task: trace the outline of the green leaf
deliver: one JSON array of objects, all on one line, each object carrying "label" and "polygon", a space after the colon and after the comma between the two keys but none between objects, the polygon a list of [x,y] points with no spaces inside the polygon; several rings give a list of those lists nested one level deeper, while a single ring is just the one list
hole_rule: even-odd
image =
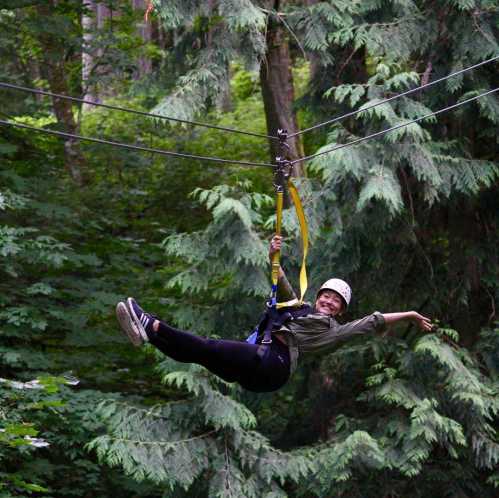
[{"label": "green leaf", "polygon": [[400,186],[393,172],[388,168],[381,164],[371,168],[370,173],[361,190],[357,203],[357,210],[365,209],[369,202],[376,199],[384,202],[387,206],[391,214],[394,215],[402,209],[403,205],[401,194]]}]

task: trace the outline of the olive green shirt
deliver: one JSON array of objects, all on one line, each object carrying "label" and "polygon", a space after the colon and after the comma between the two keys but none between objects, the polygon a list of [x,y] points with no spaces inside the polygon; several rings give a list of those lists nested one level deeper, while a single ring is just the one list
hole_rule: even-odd
[{"label": "olive green shirt", "polygon": [[[304,317],[301,317],[288,321],[277,330],[283,336],[287,343],[290,351],[291,373],[296,369],[299,355],[303,353],[321,353],[330,351],[349,339],[358,336],[383,331],[385,327],[385,321],[382,313],[376,312],[361,319],[343,324],[338,323],[335,318],[331,316],[314,312]],[[278,301],[286,301],[296,297],[294,291],[285,277],[280,277],[278,284]]]}]

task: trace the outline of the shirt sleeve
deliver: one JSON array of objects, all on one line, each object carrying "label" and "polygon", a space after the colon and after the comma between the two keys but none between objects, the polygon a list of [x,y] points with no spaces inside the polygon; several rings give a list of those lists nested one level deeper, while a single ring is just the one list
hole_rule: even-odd
[{"label": "shirt sleeve", "polygon": [[278,302],[286,302],[297,298],[296,293],[287,279],[286,276],[281,276],[278,281],[277,298]]},{"label": "shirt sleeve", "polygon": [[383,316],[380,312],[376,311],[370,315],[362,318],[342,325],[336,324],[334,328],[334,335],[343,340],[355,336],[378,332],[382,332],[385,328],[385,320]]}]

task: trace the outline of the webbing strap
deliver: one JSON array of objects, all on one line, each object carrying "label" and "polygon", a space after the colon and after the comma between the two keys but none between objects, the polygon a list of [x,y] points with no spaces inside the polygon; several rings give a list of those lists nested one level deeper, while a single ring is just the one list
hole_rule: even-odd
[{"label": "webbing strap", "polygon": [[[306,260],[308,253],[308,226],[304,212],[302,203],[297,189],[290,178],[288,181],[288,189],[292,198],[299,223],[302,241],[302,263],[300,273],[300,298],[285,302],[277,303],[277,308],[296,306],[302,304],[308,286],[308,282],[306,268]],[[279,196],[277,199],[277,216],[276,229],[279,228],[278,236],[280,234],[281,226],[280,226],[282,215],[282,197],[280,211],[279,213]],[[274,259],[272,262],[272,271],[274,271]],[[273,285],[277,285],[277,281],[272,280]]]},{"label": "webbing strap", "polygon": [[302,241],[302,263],[300,273],[300,304],[303,303],[304,296],[308,287],[308,283],[306,267],[306,261],[308,253],[308,226],[301,201],[296,187],[290,178],[288,184],[288,188],[294,203],[296,212],[299,222]]}]

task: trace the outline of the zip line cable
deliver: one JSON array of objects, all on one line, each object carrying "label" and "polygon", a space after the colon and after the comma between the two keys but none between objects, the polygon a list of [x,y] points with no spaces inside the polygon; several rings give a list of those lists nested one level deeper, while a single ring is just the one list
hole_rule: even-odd
[{"label": "zip line cable", "polygon": [[90,137],[52,130],[34,127],[16,122],[0,120],[0,125],[9,126],[30,130],[66,138],[72,138],[107,145],[115,146],[137,151],[147,152],[156,154],[181,158],[215,162],[225,164],[229,164],[245,166],[252,166],[275,167],[271,163],[260,163],[235,160],[230,160],[221,158],[206,156],[202,156],[180,153],[155,148],[145,147],[129,144]]},{"label": "zip line cable", "polygon": [[[75,97],[59,94],[35,88],[30,88],[4,82],[0,82],[0,87],[20,91],[53,97],[66,100],[129,113],[142,116],[198,126],[222,131],[275,140],[279,137],[262,134],[194,121],[185,120],[137,110],[92,101]],[[498,60],[499,56],[496,56],[433,81],[415,88],[380,101],[364,108],[353,111],[324,122],[288,135],[289,138],[300,135],[312,130],[334,123],[402,97],[422,90],[453,77],[477,68],[484,65]]]},{"label": "zip line cable", "polygon": [[471,66],[455,72],[443,77],[428,83],[380,101],[364,108],[349,112],[345,114],[324,122],[288,135],[289,138],[303,134],[307,132],[342,120],[368,110],[410,94],[417,92],[453,77],[487,64],[499,60],[499,55]]},{"label": "zip line cable", "polygon": [[0,82],[0,87],[20,91],[53,97],[74,102],[86,104],[129,113],[142,116],[170,121],[219,130],[227,132],[253,136],[261,138],[272,139],[277,140],[277,137],[246,131],[239,130],[200,122],[185,120],[137,110],[101,103],[75,97],[59,94],[35,88],[30,88],[4,82]]},{"label": "zip line cable", "polygon": [[[141,151],[174,157],[230,164],[246,166],[261,166],[274,168],[275,166],[269,163],[260,163],[225,159],[207,156],[200,156],[169,151],[159,149],[128,144],[90,137],[52,130],[48,130],[10,121],[0,120],[0,125],[16,127],[66,138],[72,138],[107,145],[125,148],[131,150]],[[344,144],[340,144],[328,150],[304,157],[290,162],[291,165],[295,164],[302,161],[307,161],[316,157],[381,136],[395,130],[423,120],[461,106],[468,103],[498,91],[499,87],[450,106],[449,106],[407,122],[402,123]]]},{"label": "zip line cable", "polygon": [[498,91],[499,87],[463,101],[441,109],[412,120],[393,126],[389,128],[343,144],[340,144],[328,150],[313,154],[290,162],[291,165],[303,161],[307,161],[318,156],[336,151],[337,150],[350,146],[378,137],[395,130],[423,120],[461,106],[468,103]]}]

